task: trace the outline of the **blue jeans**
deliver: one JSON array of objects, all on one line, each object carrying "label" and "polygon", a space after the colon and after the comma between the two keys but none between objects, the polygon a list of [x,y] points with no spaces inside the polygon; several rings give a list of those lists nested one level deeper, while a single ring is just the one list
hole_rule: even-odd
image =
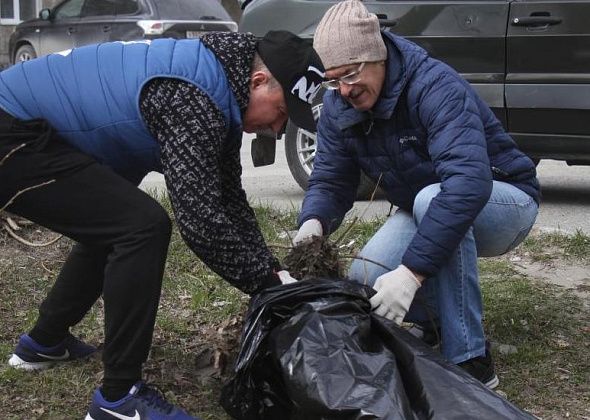
[{"label": "blue jeans", "polygon": [[[485,341],[482,323],[482,303],[477,264],[477,256],[496,256],[508,252],[522,242],[533,226],[538,212],[538,205],[529,195],[510,184],[494,181],[492,194],[487,204],[482,210],[448,262],[436,275],[427,279],[418,291],[405,320],[410,322],[425,323],[434,318],[438,320],[441,329],[442,353],[445,358],[455,364],[485,354]],[[399,209],[391,216],[365,246],[360,255],[394,269],[401,263],[402,257],[417,231],[417,227],[428,209],[430,202],[440,191],[440,184],[433,184],[422,189],[416,197],[412,214]],[[349,278],[372,286],[378,277],[389,270],[375,264],[357,259],[352,264],[348,274]]]}]

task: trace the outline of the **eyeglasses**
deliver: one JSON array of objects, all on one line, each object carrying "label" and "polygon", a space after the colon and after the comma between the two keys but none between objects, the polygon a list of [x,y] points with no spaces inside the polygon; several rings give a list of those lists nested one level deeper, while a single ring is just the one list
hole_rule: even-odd
[{"label": "eyeglasses", "polygon": [[365,65],[364,61],[356,70],[339,78],[331,79],[322,82],[322,86],[326,89],[331,90],[336,90],[340,88],[340,84],[352,85],[357,83],[361,81],[361,77],[360,75]]}]

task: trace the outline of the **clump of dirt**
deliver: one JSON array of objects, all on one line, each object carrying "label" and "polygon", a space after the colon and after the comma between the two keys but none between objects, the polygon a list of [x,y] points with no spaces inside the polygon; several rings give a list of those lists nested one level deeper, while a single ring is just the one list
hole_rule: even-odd
[{"label": "clump of dirt", "polygon": [[312,236],[311,241],[292,247],[282,262],[293,277],[302,280],[311,277],[333,277],[342,278],[344,275],[344,268],[342,264],[338,246],[327,237],[320,237]]},{"label": "clump of dirt", "polygon": [[[154,332],[154,336],[150,359],[146,363],[144,370],[146,377],[154,382],[162,382],[163,378],[171,382],[170,386],[179,387],[208,386],[219,385],[231,376],[231,368],[234,364],[240,349],[240,341],[244,314],[227,319],[220,322],[195,323],[194,333],[187,336],[179,336],[157,328]],[[170,357],[170,347],[175,347],[178,352],[175,357]],[[173,373],[172,378],[166,374],[162,374],[162,370]],[[198,314],[193,316],[198,318]]]}]

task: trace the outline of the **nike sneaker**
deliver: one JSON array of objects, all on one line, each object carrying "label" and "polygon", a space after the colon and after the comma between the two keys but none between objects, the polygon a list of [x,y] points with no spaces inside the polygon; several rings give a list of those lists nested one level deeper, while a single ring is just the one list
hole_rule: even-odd
[{"label": "nike sneaker", "polygon": [[24,334],[20,338],[17,346],[12,357],[8,360],[9,365],[19,369],[32,370],[37,370],[46,369],[59,363],[79,359],[87,358],[96,352],[96,348],[81,341],[70,334],[58,345],[50,347],[46,347],[39,344],[28,335]]},{"label": "nike sneaker", "polygon": [[126,396],[120,400],[115,402],[109,402],[105,400],[99,389],[95,390],[90,407],[84,420],[112,420],[116,419],[127,420],[199,420],[199,418],[191,416],[184,411],[165,400],[164,396],[158,389],[143,382],[139,381],[134,385]]},{"label": "nike sneaker", "polygon": [[477,357],[457,364],[472,376],[477,379],[490,389],[496,388],[499,384],[499,379],[496,374],[492,357],[487,345],[486,346],[486,351],[484,356]]}]

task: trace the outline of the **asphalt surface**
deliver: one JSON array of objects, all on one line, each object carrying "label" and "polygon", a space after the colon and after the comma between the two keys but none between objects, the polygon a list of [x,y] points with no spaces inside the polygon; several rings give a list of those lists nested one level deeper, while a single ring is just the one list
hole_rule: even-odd
[{"label": "asphalt surface", "polygon": [[[578,230],[590,236],[590,166],[568,166],[564,162],[545,160],[538,165],[538,173],[542,188],[543,198],[535,228],[545,231],[561,230],[565,233],[574,233]],[[250,156],[251,135],[245,135],[243,139],[242,154],[243,175],[242,179],[243,185],[252,204],[270,205],[283,209],[300,209],[304,194],[291,175],[286,162],[283,141],[277,143],[277,156],[275,164],[265,167],[254,168]],[[358,216],[364,219],[385,216],[391,207],[386,200],[376,200],[372,202],[357,202],[349,214]],[[163,176],[153,173],[147,176],[141,186],[150,188],[164,189]]]}]

